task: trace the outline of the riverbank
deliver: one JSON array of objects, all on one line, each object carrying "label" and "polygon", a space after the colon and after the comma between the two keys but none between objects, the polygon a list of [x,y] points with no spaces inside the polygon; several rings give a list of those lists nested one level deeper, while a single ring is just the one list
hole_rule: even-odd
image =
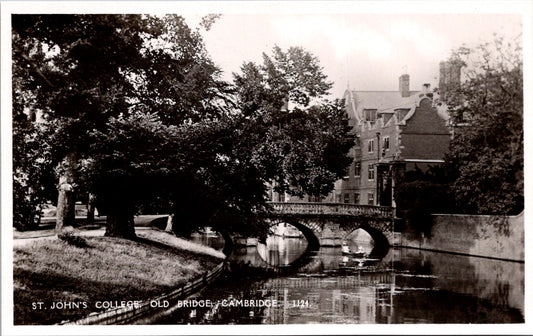
[{"label": "riverbank", "polygon": [[103,229],[75,231],[75,235],[83,238],[88,246],[80,247],[41,232],[36,238],[14,239],[13,257],[14,287],[14,324],[53,324],[68,320],[73,321],[89,314],[151,298],[170,291],[196,278],[217,265],[225,257],[221,252],[174,236],[161,230],[146,228],[137,228],[138,240],[134,241],[119,238],[103,237]]}]

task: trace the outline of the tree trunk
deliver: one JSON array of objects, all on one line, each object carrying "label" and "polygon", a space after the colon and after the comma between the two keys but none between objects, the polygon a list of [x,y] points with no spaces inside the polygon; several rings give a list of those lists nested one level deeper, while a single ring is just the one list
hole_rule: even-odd
[{"label": "tree trunk", "polygon": [[89,225],[90,225],[94,224],[95,202],[95,196],[93,193],[89,193],[87,205],[88,209],[87,214],[86,224]]},{"label": "tree trunk", "polygon": [[135,239],[136,237],[134,225],[134,207],[127,202],[119,201],[112,204],[107,214],[106,225],[106,231],[105,236],[125,238],[128,239]]},{"label": "tree trunk", "polygon": [[118,237],[128,239],[134,239],[137,237],[135,233],[134,225],[134,221],[133,214],[111,214],[111,213],[107,215],[106,229],[105,236],[114,237]]},{"label": "tree trunk", "polygon": [[105,236],[114,237],[118,237],[128,239],[136,239],[134,224],[135,206],[135,184],[131,177],[121,175],[105,176],[99,183],[100,188],[96,188],[100,191],[96,194],[97,200],[98,210],[107,216],[106,221],[106,229]]},{"label": "tree trunk", "polygon": [[67,226],[74,226],[75,222],[75,191],[76,169],[77,160],[75,152],[70,153],[64,158],[59,167],[59,175],[58,196],[56,216],[56,222],[55,231],[57,235]]}]

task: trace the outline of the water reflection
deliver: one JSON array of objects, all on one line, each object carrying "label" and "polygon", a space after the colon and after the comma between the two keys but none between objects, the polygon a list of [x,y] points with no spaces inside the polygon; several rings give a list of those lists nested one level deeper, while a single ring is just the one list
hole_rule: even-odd
[{"label": "water reflection", "polygon": [[225,243],[224,239],[218,232],[212,231],[209,229],[205,229],[201,231],[191,234],[191,241],[208,246],[218,250],[223,250]]},{"label": "water reflection", "polygon": [[[249,276],[247,272],[233,272],[221,279],[210,288],[196,296],[196,300],[210,300],[215,303],[212,307],[180,308],[156,322],[162,324],[237,324],[348,323],[524,323],[524,264],[518,263],[409,249],[392,248],[383,259],[354,258],[342,255],[342,247],[322,247],[310,262],[289,275]],[[233,262],[244,262],[251,267],[264,265],[265,261],[254,246],[236,250],[233,256]],[[285,262],[292,258],[290,251],[297,251],[302,242],[285,239],[281,250],[285,252],[274,255],[273,260]],[[223,306],[227,300],[239,301],[248,300],[260,300],[278,303],[270,306]]]},{"label": "water reflection", "polygon": [[344,239],[342,247],[343,247],[343,253],[348,255],[353,254],[357,254],[362,255],[369,256],[374,248],[374,242],[370,235],[365,231],[361,229],[357,229],[351,233]]},{"label": "water reflection", "polygon": [[305,253],[308,245],[305,239],[275,235],[267,237],[266,244],[259,243],[257,246],[257,250],[262,259],[271,265],[280,266],[290,265],[291,264]]}]

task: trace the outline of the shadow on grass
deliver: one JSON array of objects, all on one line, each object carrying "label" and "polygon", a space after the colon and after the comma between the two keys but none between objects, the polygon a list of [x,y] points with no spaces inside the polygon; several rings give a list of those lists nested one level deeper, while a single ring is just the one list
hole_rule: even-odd
[{"label": "shadow on grass", "polygon": [[[133,241],[143,244],[163,249],[167,250],[178,251],[184,251],[176,247],[170,246],[166,244],[145,238],[137,236]],[[188,251],[187,251],[187,253],[193,253]]]},{"label": "shadow on grass", "polygon": [[150,239],[137,236],[133,241],[146,245],[165,250],[166,251],[171,251],[179,255],[188,256],[193,256],[199,260],[212,261],[213,259],[212,257],[200,252],[192,251],[183,249],[178,247],[172,246],[156,241]]}]

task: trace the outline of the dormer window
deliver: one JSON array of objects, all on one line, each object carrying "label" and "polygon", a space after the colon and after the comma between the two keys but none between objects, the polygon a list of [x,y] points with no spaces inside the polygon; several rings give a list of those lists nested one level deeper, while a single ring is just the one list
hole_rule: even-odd
[{"label": "dormer window", "polygon": [[395,109],[395,114],[396,112],[398,121],[404,120],[402,119],[407,115],[410,110],[409,108],[398,108],[400,109]]},{"label": "dormer window", "polygon": [[387,124],[392,117],[394,113],[395,112],[389,111],[380,111],[382,112],[378,113],[378,118],[382,118],[383,120],[383,124]]},{"label": "dormer window", "polygon": [[374,122],[376,121],[377,113],[377,109],[363,109],[363,112],[364,120],[370,122]]}]

